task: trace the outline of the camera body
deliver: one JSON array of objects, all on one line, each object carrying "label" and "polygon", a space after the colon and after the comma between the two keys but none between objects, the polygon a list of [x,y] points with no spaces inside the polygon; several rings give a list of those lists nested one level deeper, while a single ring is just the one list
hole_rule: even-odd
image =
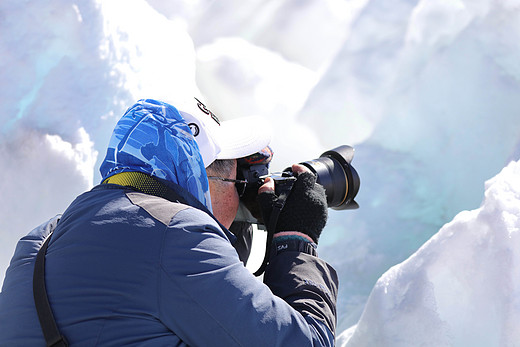
[{"label": "camera body", "polygon": [[[317,178],[316,182],[324,187],[326,194],[328,207],[336,210],[357,209],[359,206],[354,199],[358,192],[360,184],[359,176],[354,168],[351,164],[354,154],[354,148],[347,145],[343,145],[325,152],[319,158],[300,163],[308,168]],[[238,166],[237,178],[248,182],[245,192],[241,198],[241,204],[236,220],[246,221],[258,224],[263,224],[259,207],[256,201],[257,192],[259,187],[263,184],[266,177],[271,177],[275,182],[275,192],[288,181],[296,180],[290,168],[285,169],[282,173],[269,173],[270,156],[268,160],[252,162],[250,161],[239,161]]]}]

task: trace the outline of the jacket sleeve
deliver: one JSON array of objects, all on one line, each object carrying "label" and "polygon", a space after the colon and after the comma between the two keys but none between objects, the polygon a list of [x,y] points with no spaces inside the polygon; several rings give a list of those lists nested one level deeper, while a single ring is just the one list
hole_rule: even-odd
[{"label": "jacket sleeve", "polygon": [[336,305],[338,285],[338,279],[335,270],[328,264],[318,257],[313,245],[307,242],[296,239],[287,239],[280,242],[272,242],[270,260],[265,272],[264,281],[275,295],[281,298],[305,317],[311,317],[324,324],[327,329],[322,333],[334,335],[336,323]]},{"label": "jacket sleeve", "polygon": [[243,265],[226,236],[210,217],[194,209],[186,209],[176,215],[165,234],[161,255],[161,267],[158,280],[158,310],[160,320],[188,345],[201,346],[328,346],[334,345],[333,324],[329,325],[333,315],[337,288],[334,270],[317,257],[299,252],[286,252],[275,255],[266,273],[266,285],[253,276]]}]

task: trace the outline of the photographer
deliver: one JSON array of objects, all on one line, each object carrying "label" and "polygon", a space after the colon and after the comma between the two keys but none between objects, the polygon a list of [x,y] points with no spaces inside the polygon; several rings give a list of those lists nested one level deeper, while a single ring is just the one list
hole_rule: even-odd
[{"label": "photographer", "polygon": [[[317,256],[315,248],[327,217],[327,205],[324,189],[316,183],[316,177],[300,164],[292,167],[296,180],[281,212],[277,209],[281,200],[275,192],[275,182],[268,177],[259,189],[258,204],[267,225],[274,214],[278,214],[269,260],[262,283],[245,268],[233,246],[237,238],[228,230],[234,219],[239,205],[239,192],[245,182],[237,179],[237,159],[256,153],[269,144],[269,134],[258,130],[257,120],[245,118],[220,123],[217,117],[200,102],[191,114],[180,112],[172,106],[155,100],[141,100],[129,109],[116,125],[101,167],[102,183],[76,198],[64,213],[39,226],[20,241],[7,271],[0,297],[0,346],[41,346],[50,334],[48,327],[51,320],[37,312],[33,295],[33,271],[37,306],[41,304],[42,287],[51,307],[57,328],[71,346],[330,346],[334,344],[336,317],[337,278],[334,270]],[[40,262],[35,261],[38,251],[45,261],[43,285],[39,281]]]}]

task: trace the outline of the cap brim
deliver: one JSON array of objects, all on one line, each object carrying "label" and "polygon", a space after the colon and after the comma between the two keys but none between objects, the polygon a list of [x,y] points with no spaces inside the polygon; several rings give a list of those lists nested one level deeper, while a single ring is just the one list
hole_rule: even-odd
[{"label": "cap brim", "polygon": [[222,122],[220,127],[218,127],[218,142],[221,148],[221,152],[217,155],[217,159],[236,159],[248,156],[258,152],[268,146],[271,140],[271,130],[263,118],[255,116],[237,118]]}]

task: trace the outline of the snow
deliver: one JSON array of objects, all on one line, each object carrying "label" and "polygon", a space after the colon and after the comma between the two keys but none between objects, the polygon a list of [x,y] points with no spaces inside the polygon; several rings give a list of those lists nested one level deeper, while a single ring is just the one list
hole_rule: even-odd
[{"label": "snow", "polygon": [[520,49],[516,40],[520,33],[520,0],[315,0],[295,1],[183,0],[81,1],[52,0],[44,3],[7,0],[0,3],[0,151],[2,173],[0,187],[0,281],[19,238],[41,222],[64,210],[74,197],[99,182],[98,168],[115,121],[139,98],[159,98],[182,108],[197,95],[223,120],[253,114],[267,117],[275,128],[273,170],[281,170],[292,163],[316,158],[324,151],[345,143],[357,148],[353,163],[359,173],[362,185],[358,195],[359,211],[333,211],[320,241],[319,254],[337,269],[340,279],[338,334],[346,330],[337,342],[347,346],[380,345],[518,346],[518,281],[512,275],[519,272],[518,222],[520,138]]},{"label": "snow", "polygon": [[519,320],[520,316],[520,280],[517,275],[520,263],[520,161],[511,163],[492,179],[486,182],[485,198],[478,209],[460,212],[453,220],[445,225],[411,257],[387,271],[376,283],[369,298],[362,316],[357,325],[344,332],[337,340],[338,346],[518,346],[520,342]]}]

